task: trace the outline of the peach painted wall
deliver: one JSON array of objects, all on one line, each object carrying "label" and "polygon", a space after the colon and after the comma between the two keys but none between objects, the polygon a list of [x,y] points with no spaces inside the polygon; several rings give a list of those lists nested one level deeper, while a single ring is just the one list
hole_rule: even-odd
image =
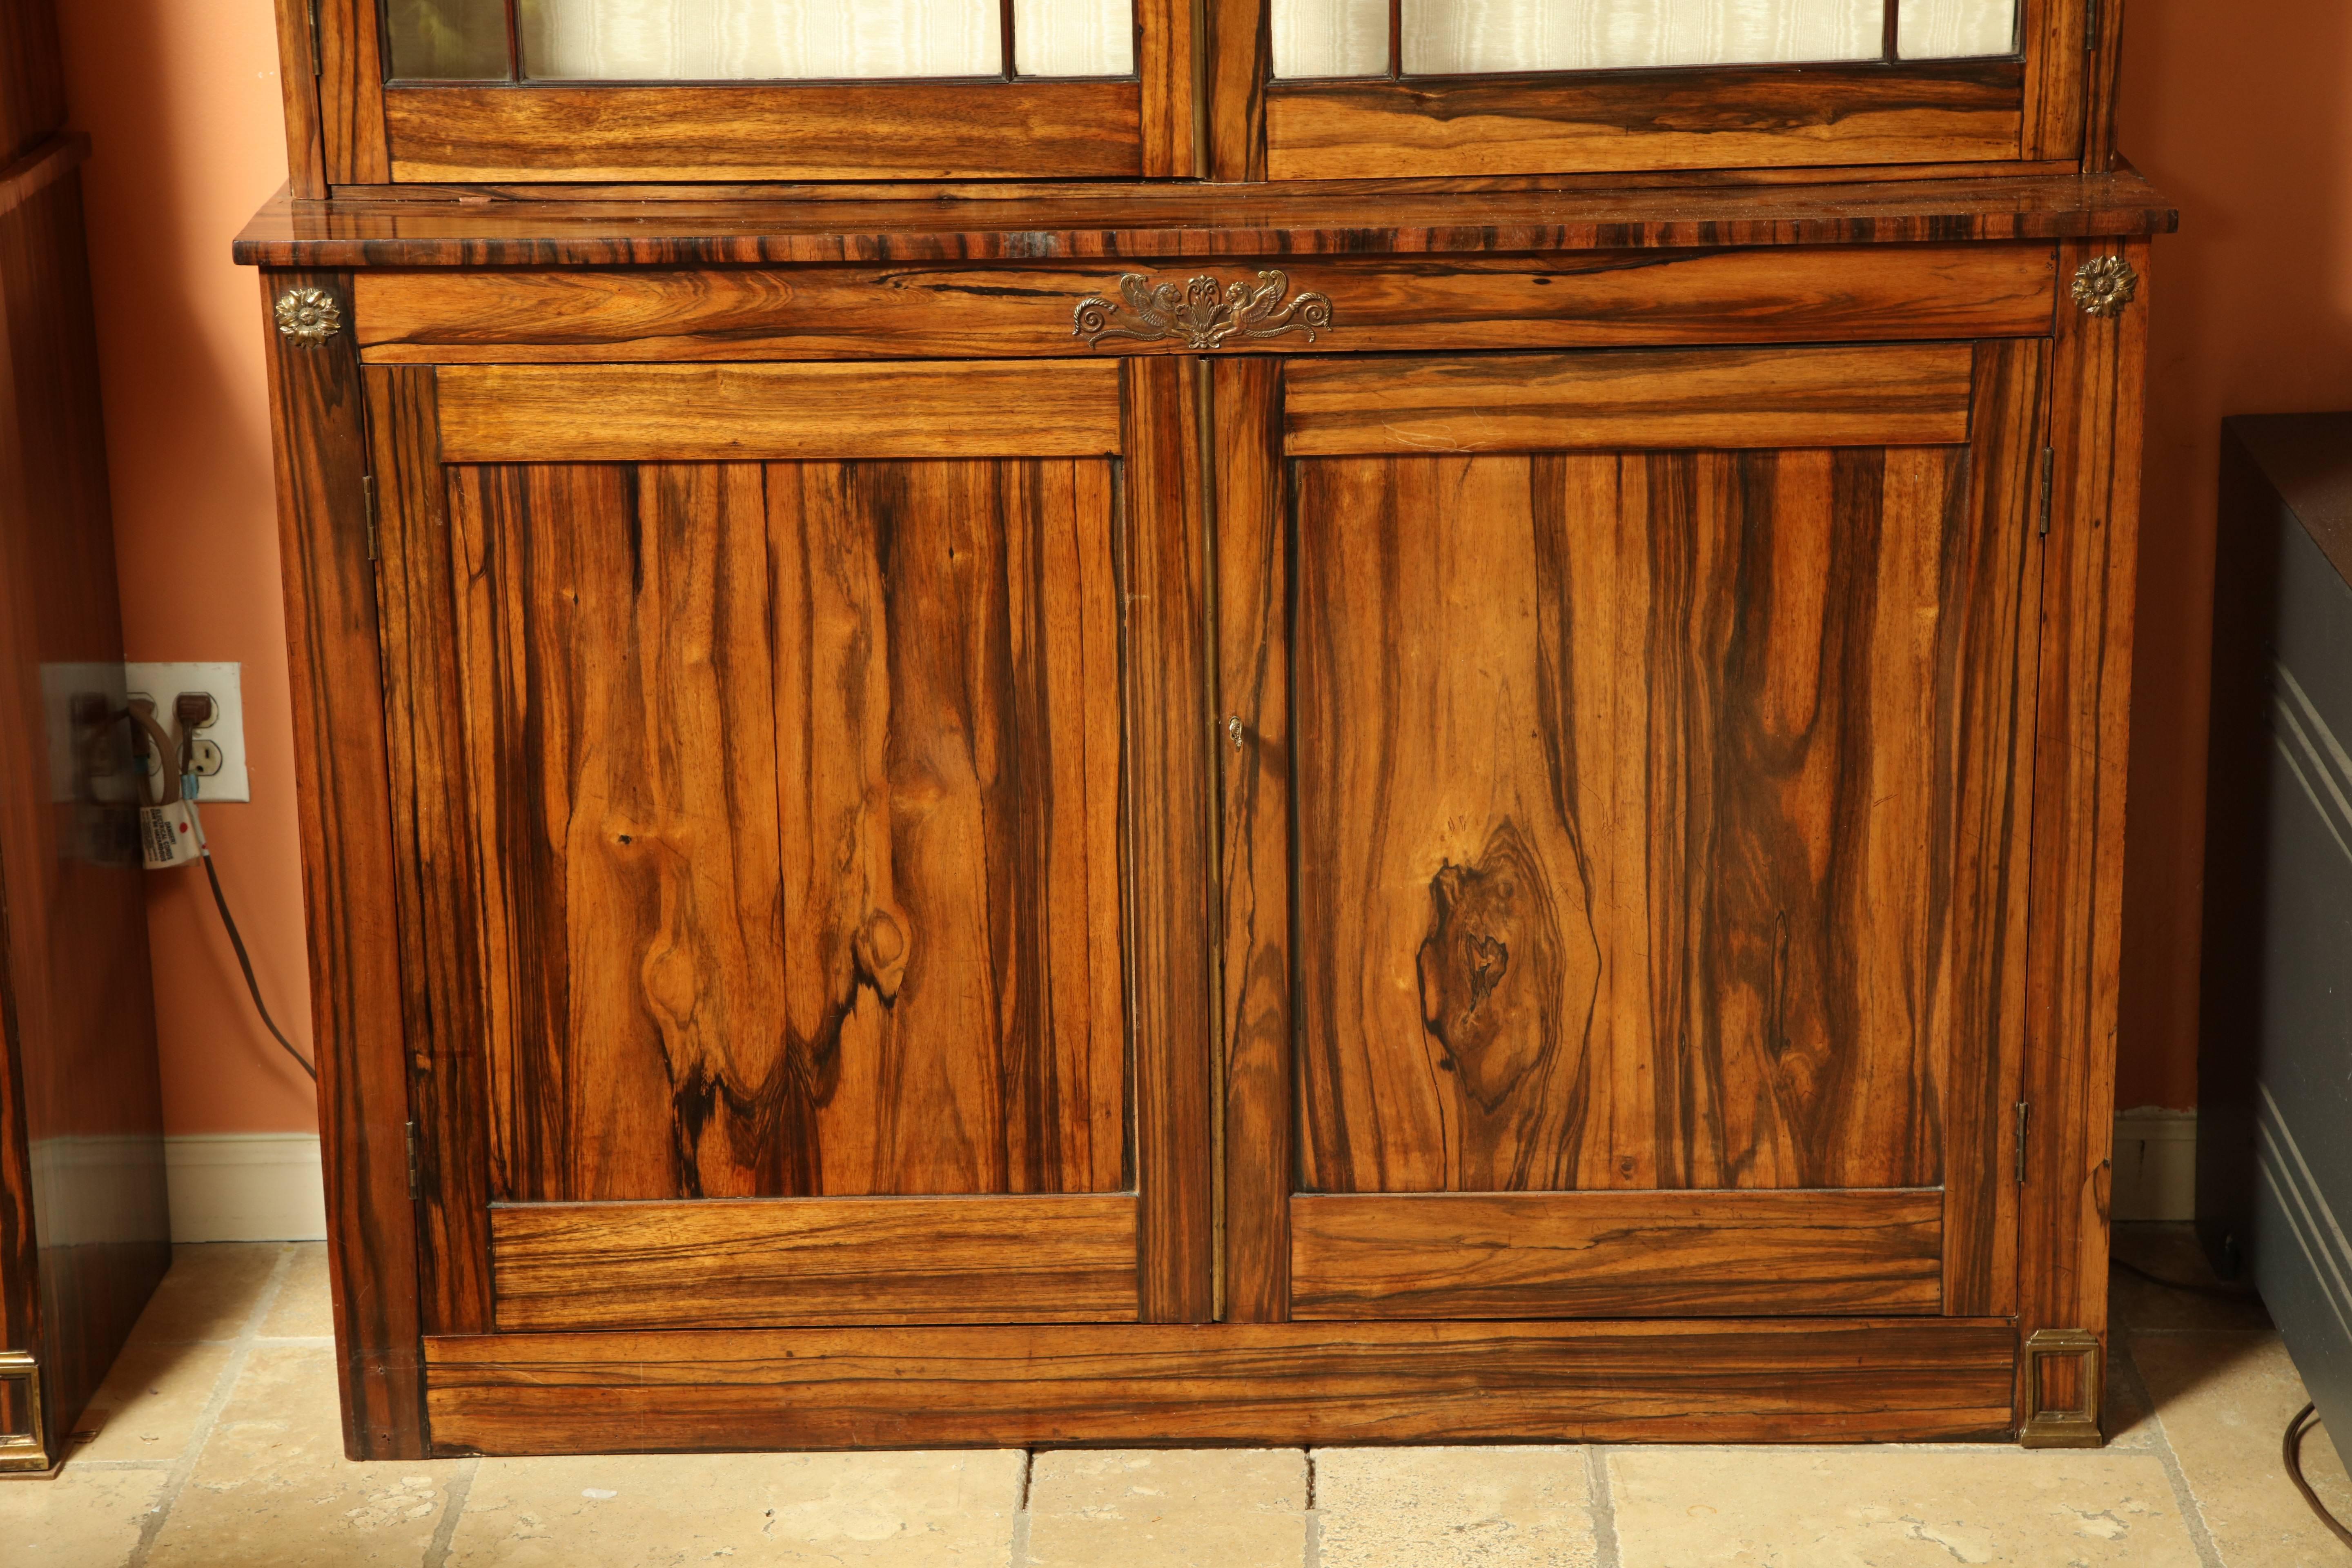
[{"label": "peach painted wall", "polygon": [[2224,415],[2352,408],[2352,10],[2340,0],[2263,0],[2260,5],[2194,0],[2129,0],[2119,143],[2133,162],[2179,205],[2181,233],[2157,244],[2131,784],[2118,1104],[2194,1106],[2205,730],[2219,425]]},{"label": "peach painted wall", "polygon": [[[131,659],[241,661],[254,804],[217,804],[204,812],[221,876],[274,1014],[299,1046],[310,1038],[291,757],[291,736],[257,278],[229,260],[232,237],[286,179],[283,127],[271,0],[60,0],[72,123],[94,142],[85,176],[127,648]],[[149,907],[168,1133],[310,1131],[317,1125],[311,1087],[256,1021],[199,868],[151,874]]]},{"label": "peach painted wall", "polygon": [[[2253,6],[2200,0],[2130,0],[2121,144],[2183,207],[2183,234],[2158,244],[2126,920],[2120,1103],[2193,1105],[2206,639],[2218,421],[2226,413],[2352,406],[2352,12],[2338,0],[2270,0]],[[96,142],[88,184],[127,630],[131,658],[243,661],[256,804],[215,805],[206,816],[266,993],[300,1044],[310,1042],[289,721],[257,297],[253,274],[228,262],[229,237],[285,176],[270,0],[65,0],[60,8],[76,121]],[[171,1131],[303,1131],[316,1125],[310,1088],[255,1024],[195,872],[156,877],[151,910]]]}]

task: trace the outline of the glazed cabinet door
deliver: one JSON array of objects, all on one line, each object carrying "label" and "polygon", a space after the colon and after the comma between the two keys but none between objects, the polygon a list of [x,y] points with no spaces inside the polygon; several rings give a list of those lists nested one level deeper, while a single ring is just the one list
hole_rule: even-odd
[{"label": "glazed cabinet door", "polygon": [[[1200,657],[1198,642],[1122,608],[1122,582],[1180,608],[1198,587],[1172,463],[1177,368],[1050,362],[1029,364],[379,366],[366,372],[382,526],[380,578],[409,984],[426,1331],[1156,1320],[1205,1314],[1206,1249],[1181,1234],[1205,1187],[1205,1157],[1159,1107],[1201,1057],[1172,1061],[1155,945],[1171,858],[1200,863],[1206,785],[1164,794],[1153,686],[1126,672]],[[1190,806],[1192,838],[1151,837]]]},{"label": "glazed cabinet door", "polygon": [[2025,889],[2045,343],[2005,342],[1219,363],[1221,647],[1227,1291],[1231,1316],[1252,1319],[2003,1315],[2014,1310],[2014,1108],[2023,1032]]}]

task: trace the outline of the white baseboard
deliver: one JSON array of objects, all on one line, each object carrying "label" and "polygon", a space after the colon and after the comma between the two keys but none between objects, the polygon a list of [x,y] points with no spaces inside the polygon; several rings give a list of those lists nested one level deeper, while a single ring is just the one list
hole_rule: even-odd
[{"label": "white baseboard", "polygon": [[2115,1124],[2111,1213],[2115,1221],[2186,1221],[2196,1218],[2196,1112],[2142,1109],[2119,1113]]},{"label": "white baseboard", "polygon": [[164,1142],[172,1234],[174,1243],[321,1240],[327,1234],[319,1137],[315,1134],[257,1133],[169,1137]]},{"label": "white baseboard", "polygon": [[[323,1240],[326,1227],[319,1138],[310,1134],[186,1135],[164,1140],[173,1241]],[[2195,1215],[2196,1112],[2140,1110],[2118,1114],[2115,1126],[2112,1216],[2118,1221],[2189,1221]]]}]

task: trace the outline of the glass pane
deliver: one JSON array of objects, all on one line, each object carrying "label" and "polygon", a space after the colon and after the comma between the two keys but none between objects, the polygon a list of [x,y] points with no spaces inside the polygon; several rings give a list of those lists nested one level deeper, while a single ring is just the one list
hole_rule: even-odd
[{"label": "glass pane", "polygon": [[1388,11],[1386,0],[1274,0],[1270,24],[1274,75],[1279,79],[1384,76],[1388,68]]},{"label": "glass pane", "polygon": [[1066,78],[1123,76],[1134,73],[1136,28],[1131,0],[1013,0],[1016,67],[1022,75]]},{"label": "glass pane", "polygon": [[1901,0],[1898,20],[1898,54],[1903,58],[1919,59],[2004,56],[2016,52],[2018,0]]},{"label": "glass pane", "polygon": [[998,0],[520,0],[524,74],[534,79],[704,80],[804,79],[873,79],[993,76],[1001,71],[1002,35]]},{"label": "glass pane", "polygon": [[1884,0],[1403,0],[1403,68],[1412,74],[1629,68],[1694,65],[1876,59],[1883,56]]},{"label": "glass pane", "polygon": [[385,13],[392,79],[413,80],[465,80],[504,79],[509,76],[505,0],[386,0]]}]

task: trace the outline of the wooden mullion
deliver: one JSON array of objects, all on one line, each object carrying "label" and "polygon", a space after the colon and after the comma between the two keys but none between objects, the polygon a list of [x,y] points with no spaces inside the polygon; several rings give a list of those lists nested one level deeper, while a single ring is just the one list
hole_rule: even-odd
[{"label": "wooden mullion", "polygon": [[1126,609],[1123,662],[1128,964],[1139,1218],[1139,1315],[1146,1322],[1202,1322],[1214,1315],[1211,928],[1211,715],[1204,700],[1208,663],[1203,499],[1191,448],[1199,395],[1190,361],[1162,358],[1126,361],[1122,603]]},{"label": "wooden mullion", "polygon": [[1205,89],[1201,78],[1203,58],[1199,34],[1203,22],[1192,0],[1138,0],[1139,43],[1137,66],[1141,87],[1139,165],[1144,178],[1190,178],[1203,174],[1200,95]]},{"label": "wooden mullion", "polygon": [[1006,82],[1013,81],[1019,74],[1016,53],[1016,30],[1015,0],[998,0],[1001,29],[1001,75]]},{"label": "wooden mullion", "polygon": [[1402,55],[1402,0],[1389,0],[1387,26],[1388,41],[1387,78],[1391,80],[1402,80],[1403,76]]},{"label": "wooden mullion", "polygon": [[1225,182],[1259,181],[1265,178],[1266,86],[1271,74],[1269,7],[1261,0],[1207,0],[1209,29],[1210,178]]},{"label": "wooden mullion", "polygon": [[1882,58],[1887,63],[1895,63],[1900,59],[1899,43],[1900,7],[1903,0],[1882,0],[1883,7]]},{"label": "wooden mullion", "polygon": [[507,42],[507,81],[520,85],[523,79],[522,62],[520,45],[519,0],[504,0],[504,11]]},{"label": "wooden mullion", "polygon": [[1281,360],[1249,355],[1214,363],[1218,689],[1223,713],[1214,743],[1222,788],[1219,853],[1224,1189],[1224,1317],[1239,1322],[1278,1322],[1289,1318],[1289,1202],[1294,1183],[1288,535],[1281,438]]},{"label": "wooden mullion", "polygon": [[[347,330],[313,347],[266,327],[295,741],[297,806],[305,850],[303,870],[337,1349],[347,1455],[355,1459],[418,1458],[425,1454],[415,1210],[409,1195],[407,1064],[396,910],[398,900],[377,609],[364,516],[368,458],[361,367]],[[289,289],[317,288],[350,309],[349,274],[270,271],[260,275],[265,323],[276,298]]]}]

